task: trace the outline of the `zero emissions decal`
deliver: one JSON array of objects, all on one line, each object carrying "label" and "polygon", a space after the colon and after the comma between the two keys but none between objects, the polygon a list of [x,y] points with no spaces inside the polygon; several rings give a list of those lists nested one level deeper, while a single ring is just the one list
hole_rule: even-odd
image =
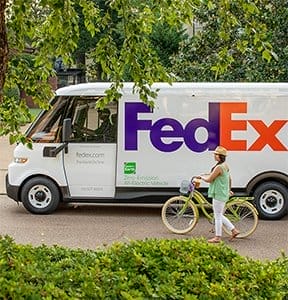
[{"label": "zero emissions decal", "polygon": [[[165,152],[170,152],[177,151],[184,143],[191,151],[198,152],[202,152],[208,150],[213,150],[220,144],[229,150],[242,151],[260,151],[267,145],[275,151],[288,151],[284,143],[276,136],[284,127],[288,121],[286,120],[274,120],[270,125],[261,120],[232,120],[232,114],[240,114],[247,113],[247,102],[209,103],[208,112],[208,119],[198,118],[192,119],[185,126],[177,120],[173,118],[162,118],[154,121],[145,119],[145,120],[138,119],[138,113],[154,114],[146,104],[137,102],[125,103],[125,150],[132,151],[137,150],[139,145],[138,136],[138,131],[146,131],[150,133],[150,140],[153,146],[160,151]],[[246,131],[249,123],[259,135],[248,149],[247,140],[241,139],[232,139],[232,133],[239,131]],[[208,134],[206,142],[200,143],[196,140],[196,130],[202,127],[206,129]],[[162,138],[169,138],[169,142],[165,142]]]}]

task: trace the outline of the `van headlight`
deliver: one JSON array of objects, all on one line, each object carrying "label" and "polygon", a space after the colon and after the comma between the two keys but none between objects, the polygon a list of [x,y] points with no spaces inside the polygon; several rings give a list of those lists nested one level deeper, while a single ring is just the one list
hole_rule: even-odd
[{"label": "van headlight", "polygon": [[23,164],[27,162],[28,160],[28,158],[24,157],[14,157],[14,162],[19,164]]}]

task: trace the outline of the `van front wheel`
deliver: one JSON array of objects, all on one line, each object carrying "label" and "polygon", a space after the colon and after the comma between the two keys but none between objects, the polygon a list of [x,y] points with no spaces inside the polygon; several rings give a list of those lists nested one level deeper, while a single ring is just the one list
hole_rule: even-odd
[{"label": "van front wheel", "polygon": [[34,214],[49,214],[56,210],[59,204],[60,200],[60,196],[59,191],[57,187],[54,182],[46,178],[42,177],[34,177],[25,183],[22,189],[21,194],[21,199],[24,206],[28,211]]},{"label": "van front wheel", "polygon": [[255,191],[254,196],[254,203],[261,219],[276,220],[280,219],[287,214],[288,202],[288,190],[281,184],[277,182],[270,181],[260,185]]}]

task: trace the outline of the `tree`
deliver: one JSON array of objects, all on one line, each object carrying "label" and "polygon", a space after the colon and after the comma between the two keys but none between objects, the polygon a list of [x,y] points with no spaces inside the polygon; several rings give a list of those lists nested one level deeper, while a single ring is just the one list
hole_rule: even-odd
[{"label": "tree", "polygon": [[[117,101],[121,95],[119,91],[122,86],[123,79],[127,73],[127,65],[130,78],[135,82],[135,92],[139,93],[141,99],[146,103],[153,106],[153,99],[157,94],[150,88],[154,81],[172,82],[173,78],[162,65],[156,51],[152,45],[150,37],[156,24],[160,22],[179,28],[182,24],[191,22],[196,11],[204,6],[207,11],[214,10],[219,24],[218,28],[218,36],[227,44],[232,41],[230,32],[234,31],[236,24],[241,23],[248,39],[240,41],[237,45],[237,49],[254,48],[265,54],[265,58],[269,59],[270,53],[270,47],[266,40],[266,28],[258,17],[259,12],[256,5],[259,1],[241,0],[237,1],[219,0],[217,6],[211,0],[159,0],[155,1],[119,0],[108,1],[108,9],[103,15],[95,2],[88,0],[67,0],[63,1],[47,0],[0,0],[0,63],[1,67],[0,80],[0,118],[1,122],[0,135],[7,134],[13,134],[12,142],[20,138],[19,134],[19,113],[29,113],[24,103],[17,103],[14,98],[5,97],[4,88],[12,88],[16,85],[25,90],[26,94],[33,96],[34,101],[42,107],[46,105],[51,94],[47,81],[53,73],[53,58],[61,56],[67,65],[71,59],[71,54],[76,49],[79,38],[79,19],[75,7],[80,6],[85,20],[84,25],[93,37],[98,31],[102,34],[96,45],[92,55],[96,63],[100,65],[104,76],[111,81],[111,88],[107,91],[107,95],[99,105],[103,107],[110,101]],[[223,47],[219,53],[219,60],[215,61],[215,72],[222,73],[230,64],[225,60],[234,56]],[[27,62],[23,54],[27,47],[34,50],[31,62]],[[123,38],[120,48],[115,38],[115,32],[122,32]],[[238,18],[238,11],[241,11],[241,18]]]},{"label": "tree", "polygon": [[[288,81],[288,30],[287,26],[288,10],[287,0],[277,0],[269,1],[263,0],[256,5],[259,12],[258,17],[267,29],[267,36],[261,47],[260,52],[249,44],[249,37],[246,33],[250,33],[243,27],[243,23],[237,23],[230,35],[230,41],[229,46],[224,40],[219,38],[218,34],[219,30],[219,19],[214,17],[218,9],[216,7],[208,12],[204,5],[196,12],[197,20],[203,25],[202,29],[199,33],[183,43],[180,51],[171,60],[173,65],[171,69],[183,80],[188,81]],[[215,73],[215,64],[223,52],[228,55],[224,56],[227,60],[228,65],[226,71],[221,73]],[[245,20],[243,13],[234,8],[238,20]],[[274,57],[270,60],[271,53]],[[273,47],[273,51],[271,51],[271,44]],[[242,45],[238,46],[242,40]]]},{"label": "tree", "polygon": [[3,97],[3,90],[5,79],[5,75],[7,70],[8,52],[8,46],[6,29],[5,24],[5,16],[6,2],[5,0],[1,0],[0,3],[0,97]]},{"label": "tree", "polygon": [[180,43],[185,41],[188,37],[187,33],[185,28],[184,30],[182,25],[180,28],[170,26],[166,24],[157,23],[154,27],[150,39],[153,47],[157,53],[162,65],[167,69],[171,66],[171,62],[169,58],[174,54],[178,53],[180,45]]}]

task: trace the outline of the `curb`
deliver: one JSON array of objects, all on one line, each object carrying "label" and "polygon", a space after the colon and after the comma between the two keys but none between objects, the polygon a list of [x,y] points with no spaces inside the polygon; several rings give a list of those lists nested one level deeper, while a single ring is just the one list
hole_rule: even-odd
[{"label": "curb", "polygon": [[0,169],[0,195],[6,195],[6,187],[5,178],[7,173],[7,169]]}]

